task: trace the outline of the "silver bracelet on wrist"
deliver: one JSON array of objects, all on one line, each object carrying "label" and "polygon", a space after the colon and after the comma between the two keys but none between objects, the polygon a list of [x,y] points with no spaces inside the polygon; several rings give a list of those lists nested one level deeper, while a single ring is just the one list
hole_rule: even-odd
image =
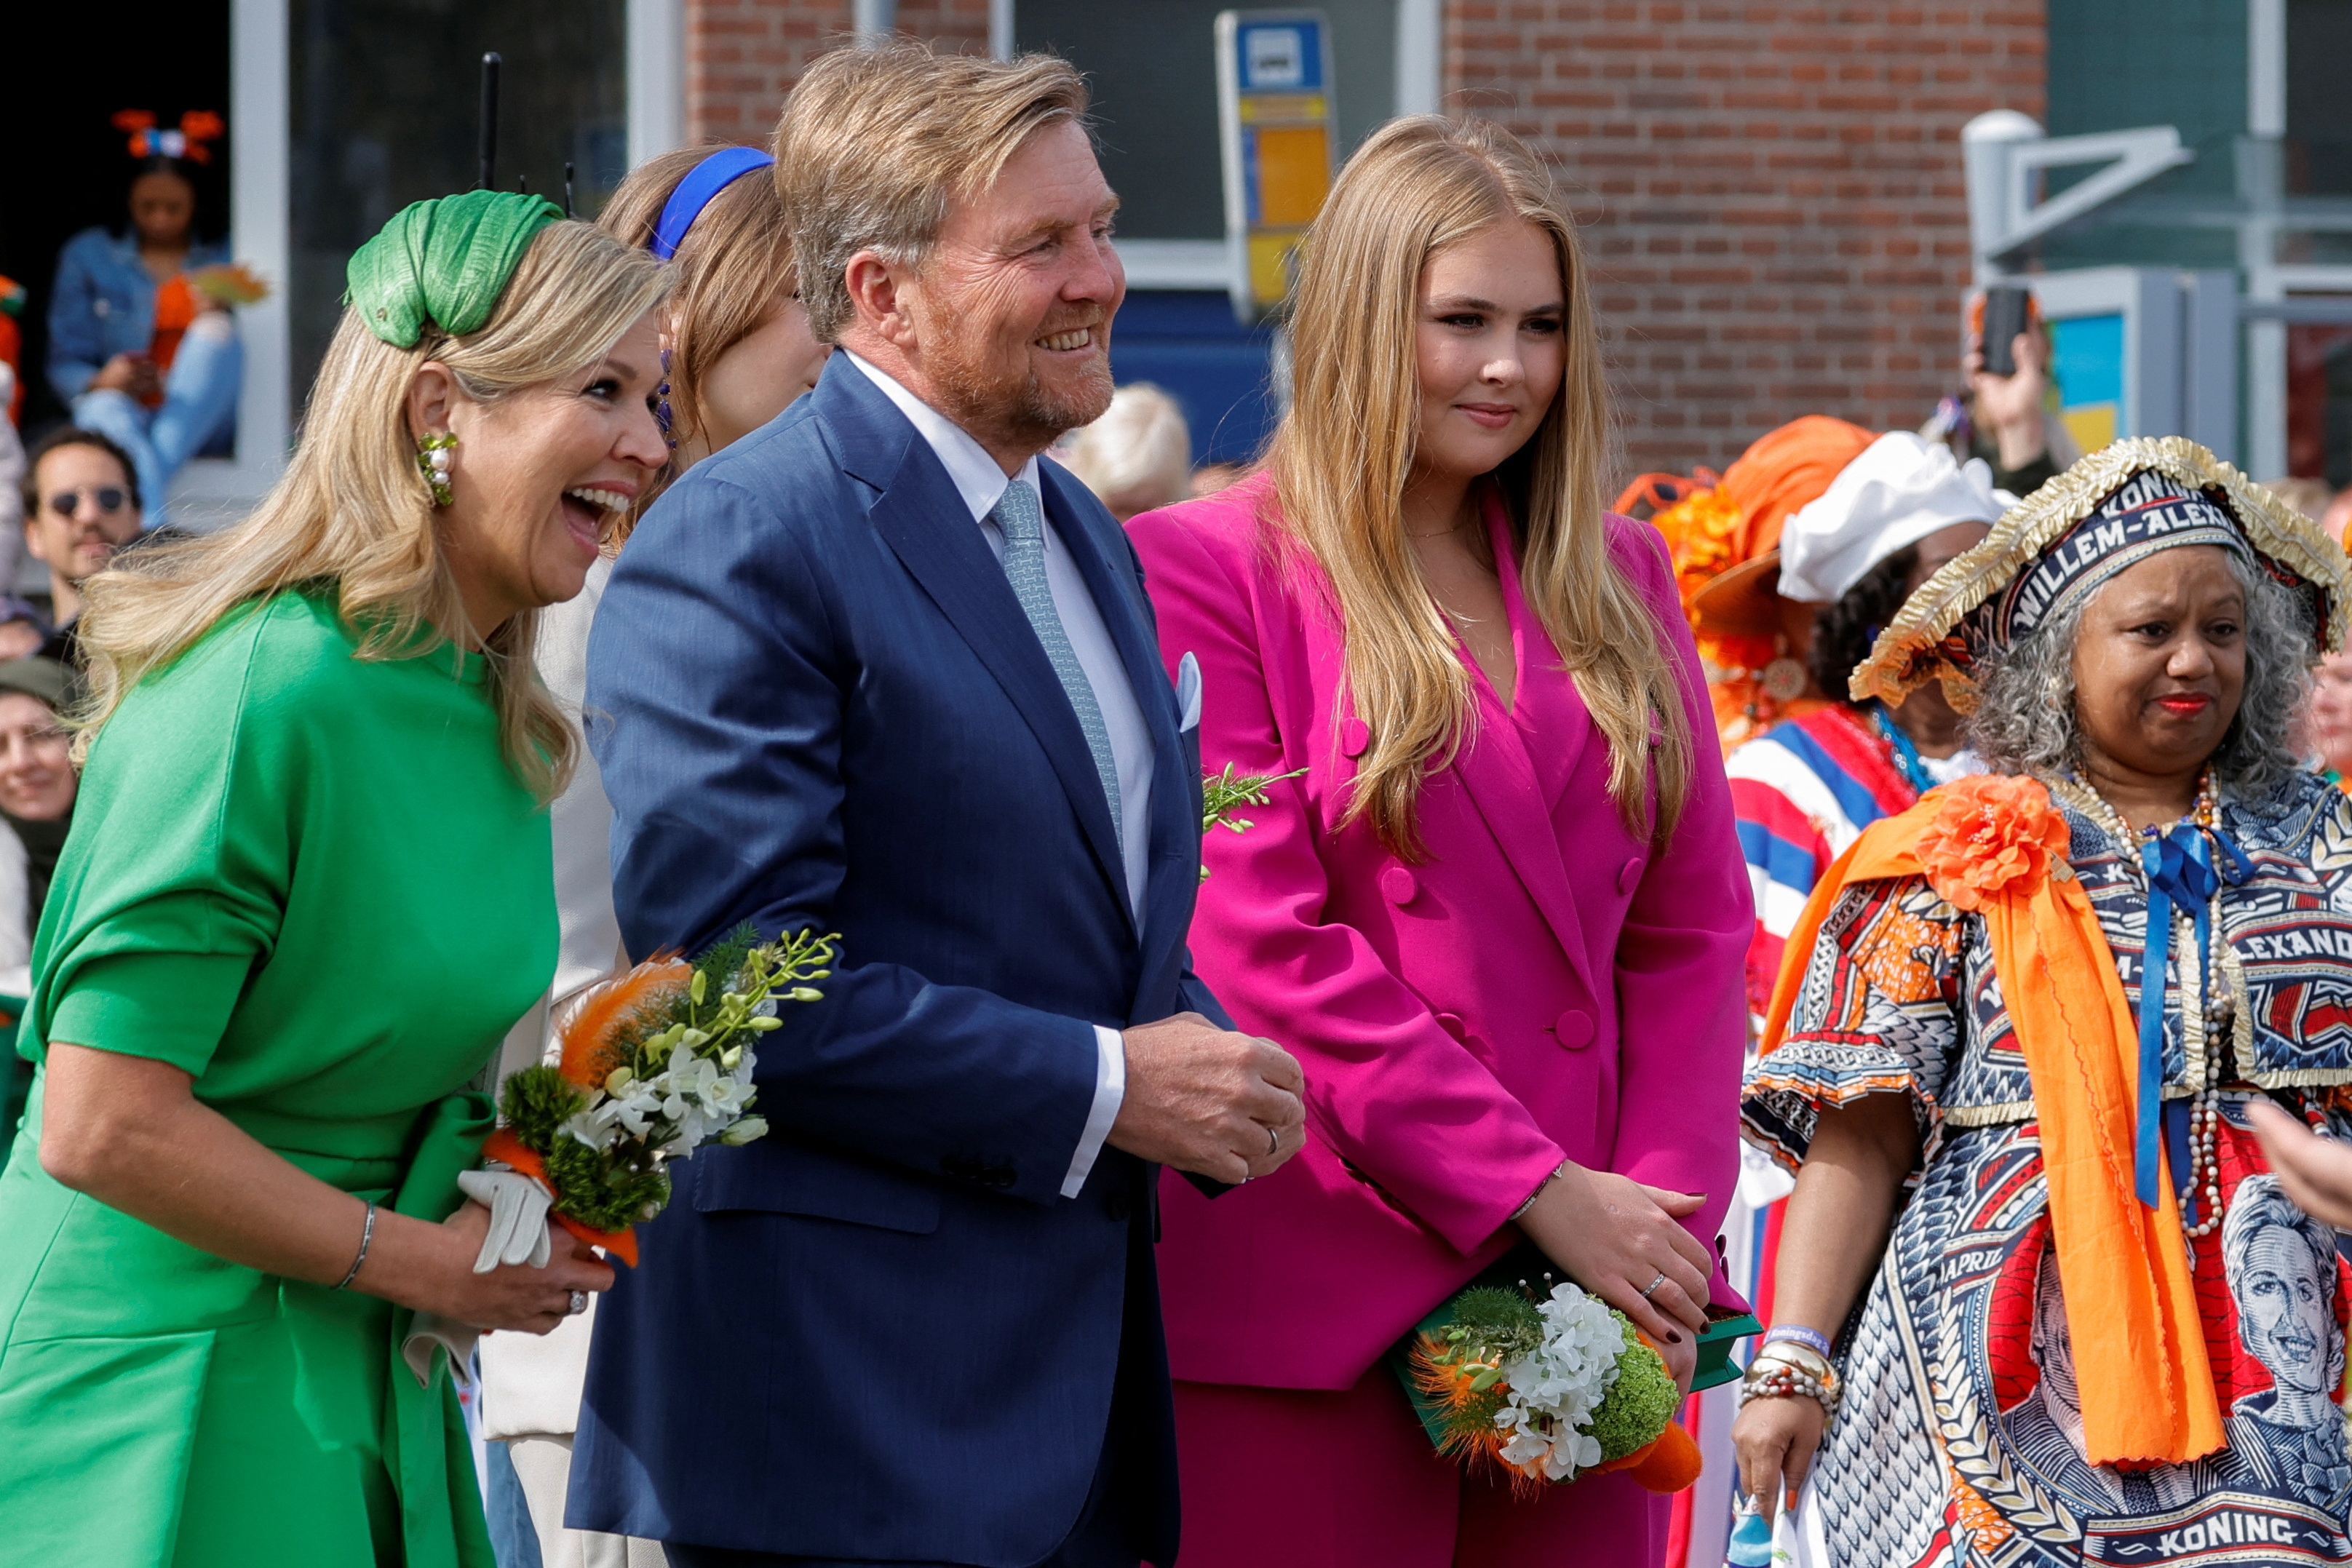
[{"label": "silver bracelet on wrist", "polygon": [[357,1253],[345,1275],[332,1289],[339,1291],[348,1287],[355,1278],[368,1257],[377,1212],[377,1205],[370,1200],[366,1205],[362,1234]]},{"label": "silver bracelet on wrist", "polygon": [[1510,1222],[1517,1222],[1530,1211],[1545,1189],[1562,1174],[1570,1162],[1564,1161],[1545,1176],[1523,1202],[1509,1216]]}]

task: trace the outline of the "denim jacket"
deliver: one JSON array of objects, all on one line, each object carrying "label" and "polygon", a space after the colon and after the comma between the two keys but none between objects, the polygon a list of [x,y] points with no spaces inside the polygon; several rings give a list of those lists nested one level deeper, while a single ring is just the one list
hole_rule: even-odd
[{"label": "denim jacket", "polygon": [[[118,352],[144,352],[152,343],[156,285],[142,261],[135,235],[118,235],[102,227],[91,227],[74,235],[60,252],[49,308],[47,374],[58,395],[68,403],[81,393],[106,361]],[[184,265],[191,269],[229,260],[229,247],[223,244],[193,244]]]}]

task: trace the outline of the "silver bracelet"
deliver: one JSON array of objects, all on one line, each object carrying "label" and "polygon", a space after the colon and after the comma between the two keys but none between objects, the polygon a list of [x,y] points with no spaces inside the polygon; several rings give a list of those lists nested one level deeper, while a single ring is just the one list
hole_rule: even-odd
[{"label": "silver bracelet", "polygon": [[352,1282],[368,1257],[377,1212],[377,1205],[372,1201],[367,1202],[362,1239],[357,1253],[345,1275],[332,1289],[339,1291],[343,1290]]},{"label": "silver bracelet", "polygon": [[1517,1222],[1529,1212],[1549,1185],[1559,1177],[1565,1169],[1569,1162],[1565,1162],[1547,1175],[1523,1202],[1509,1216],[1510,1222]]}]

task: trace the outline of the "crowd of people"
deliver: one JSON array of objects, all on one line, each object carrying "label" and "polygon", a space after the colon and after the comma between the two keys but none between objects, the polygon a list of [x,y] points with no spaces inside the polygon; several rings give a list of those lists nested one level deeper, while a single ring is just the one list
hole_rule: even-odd
[{"label": "crowd of people", "polygon": [[[26,455],[23,535],[47,596],[0,609],[0,992],[25,997],[0,1194],[0,1563],[458,1567],[1492,1568],[1526,1563],[1946,1564],[2352,1558],[2344,1390],[2352,1185],[2352,695],[2345,555],[2319,498],[2258,485],[2185,439],[2068,447],[2035,325],[1915,434],[1812,415],[1765,434],[1721,475],[1643,476],[1609,505],[1610,399],[1579,233],[1542,160],[1489,121],[1402,118],[1350,156],[1301,252],[1289,312],[1291,396],[1259,464],[1196,474],[1181,408],[1157,387],[1112,387],[1107,347],[1125,287],[1077,73],[1048,56],[992,62],[896,44],[824,55],[790,94],[770,149],[693,147],[646,162],[591,224],[530,195],[482,190],[415,204],[364,246],[283,478],[247,521],[200,538],[156,532],[169,467],[216,432],[234,312],[194,308],[166,367],[152,347],[189,251],[185,192],[142,170],[129,236],[75,242],[105,334],[53,336],[76,418]],[[1647,1354],[1724,1506],[1601,1454],[1596,1401]],[[579,1157],[515,1151],[547,1068],[567,1088],[547,1123],[572,1151],[702,1121],[616,1216],[590,1218]],[[1423,1350],[1468,1343],[1477,1287],[1534,1306],[1546,1337],[1434,1382]],[[740,993],[765,944],[807,934],[835,946],[781,1007]],[[712,1036],[645,1000],[663,976],[759,1043],[685,1066]],[[1517,1434],[1464,1455],[1430,1403],[1442,1386]],[[588,1016],[646,1031],[647,1057],[584,1052]],[[1754,1310],[1758,1339],[1718,1380],[1706,1355]]]}]

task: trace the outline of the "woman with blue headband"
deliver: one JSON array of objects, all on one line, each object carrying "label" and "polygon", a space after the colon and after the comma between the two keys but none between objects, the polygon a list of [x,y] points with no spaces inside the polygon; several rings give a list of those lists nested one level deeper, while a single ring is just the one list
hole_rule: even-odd
[{"label": "woman with blue headband", "polygon": [[[663,482],[768,423],[814,384],[831,350],[813,338],[797,298],[787,225],[769,154],[752,148],[696,146],[656,156],[631,172],[603,210],[598,227],[661,260],[672,287],[661,315],[664,374],[656,411],[673,447]],[[495,1334],[481,1343],[483,1433],[497,1445],[488,1456],[493,1536],[513,1521],[534,1535],[546,1568],[611,1568],[655,1558],[658,1545],[562,1527],[570,1454],[587,1360],[593,1311],[542,1339]],[[541,1059],[550,1009],[609,970],[622,945],[611,894],[610,811],[593,758],[583,752],[572,784],[552,807],[556,906],[562,936],[550,996],[513,1030],[500,1065],[508,1071]],[[656,492],[649,490],[628,513],[615,516],[581,594],[543,616],[536,649],[541,674],[559,700],[576,710],[584,688],[587,638],[614,562],[631,525]]]},{"label": "woman with blue headband", "polygon": [[1745,1097],[1746,1133],[1797,1174],[1781,1232],[1772,1326],[1748,1370],[1733,1441],[1763,1517],[1811,1482],[1798,1519],[1839,1565],[2347,1560],[2352,1472],[2341,1410],[2347,1279],[2322,1227],[2295,1214],[2255,1134],[2265,1106],[2341,1138],[2352,1124],[2352,800],[2299,765],[2289,731],[2315,657],[2344,646],[2347,558],[2318,528],[2199,445],[2165,437],[2120,442],[2046,483],[1895,612],[1852,683],[1854,698],[1891,701],[1939,679],[1990,773],[1945,785],[1868,829],[1822,880],[1790,940]]},{"label": "woman with blue headband", "polygon": [[543,1334],[611,1283],[611,1270],[551,1228],[525,1261],[482,1257],[489,1213],[459,1195],[491,1120],[488,1097],[463,1092],[542,988],[555,958],[546,803],[564,788],[580,742],[530,664],[539,610],[578,592],[607,517],[628,510],[667,456],[653,414],[663,274],[650,259],[532,197],[478,191],[408,207],[351,259],[349,300],[283,477],[245,524],[92,579],[81,638],[91,682],[79,825],[64,848],[37,943],[20,1047],[41,1065],[0,1182],[0,1450],[7,1453],[5,1556],[67,1568],[138,1563],[185,1568],[490,1568],[492,1558],[447,1362],[414,1317]]}]

